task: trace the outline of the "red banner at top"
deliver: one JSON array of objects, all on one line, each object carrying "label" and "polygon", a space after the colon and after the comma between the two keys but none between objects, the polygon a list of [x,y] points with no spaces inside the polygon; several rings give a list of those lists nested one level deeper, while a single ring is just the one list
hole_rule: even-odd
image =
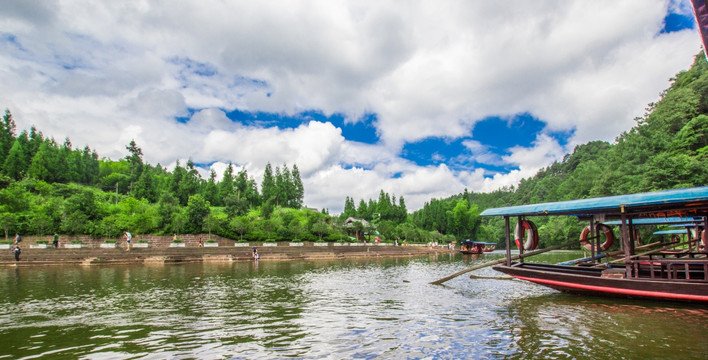
[{"label": "red banner at top", "polygon": [[697,23],[703,46],[704,53],[708,59],[708,53],[706,50],[706,44],[708,44],[708,7],[705,0],[691,0],[692,2],[694,14]]}]

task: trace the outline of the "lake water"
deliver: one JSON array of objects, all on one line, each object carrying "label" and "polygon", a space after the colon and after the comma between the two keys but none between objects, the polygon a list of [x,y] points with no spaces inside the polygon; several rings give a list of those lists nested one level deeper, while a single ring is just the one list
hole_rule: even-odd
[{"label": "lake water", "polygon": [[[285,358],[324,359],[499,358],[574,358],[579,359],[708,358],[708,308],[686,304],[592,298],[568,295],[518,280],[469,279],[465,274],[438,287],[427,283],[474,264],[502,257],[501,251],[476,258],[457,254],[434,255],[416,258],[327,261],[162,265],[156,266],[61,266],[0,269],[0,359],[68,358],[101,359],[262,359]],[[537,257],[549,263],[580,257],[578,253],[562,252]],[[488,268],[474,272],[479,275],[501,275]]]}]

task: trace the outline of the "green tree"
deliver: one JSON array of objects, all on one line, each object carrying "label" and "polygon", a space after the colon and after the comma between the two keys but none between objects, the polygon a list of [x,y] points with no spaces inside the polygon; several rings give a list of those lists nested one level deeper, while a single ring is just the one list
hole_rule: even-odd
[{"label": "green tree", "polygon": [[186,210],[186,224],[185,224],[187,232],[192,233],[200,233],[203,228],[205,219],[210,213],[210,205],[201,194],[195,194],[190,197],[188,203]]},{"label": "green tree", "polygon": [[39,147],[38,151],[32,159],[29,167],[28,174],[30,177],[50,183],[54,182],[58,180],[59,164],[58,159],[59,155],[56,146],[53,142],[48,140],[43,142]]},{"label": "green tree", "polygon": [[239,236],[240,241],[243,241],[243,236],[251,231],[251,221],[247,217],[243,216],[239,216],[232,218],[230,222],[229,221],[229,226],[232,231]]},{"label": "green tree", "polygon": [[348,196],[347,196],[345,200],[344,208],[340,218],[345,219],[351,217],[356,217],[357,215],[357,211],[355,207],[354,200]]},{"label": "green tree", "polygon": [[369,212],[368,206],[364,199],[361,199],[357,208],[357,217],[371,221],[371,218],[369,215],[370,211]]},{"label": "green tree", "polygon": [[217,200],[219,196],[215,178],[217,177],[215,171],[211,168],[209,178],[206,184],[204,191],[204,196],[207,201],[211,204],[217,205],[218,201]]},{"label": "green tree", "polygon": [[220,201],[216,203],[223,206],[225,199],[234,193],[233,167],[231,163],[229,163],[223,174],[222,180],[219,184],[219,199]]},{"label": "green tree", "polygon": [[59,147],[59,152],[58,161],[60,170],[57,175],[59,181],[65,183],[76,182],[79,177],[79,169],[70,139],[66,138],[64,143],[60,149]]},{"label": "green tree", "polygon": [[326,223],[324,219],[320,219],[315,223],[313,224],[310,231],[314,234],[318,236],[320,242],[321,240],[322,242],[322,237],[325,236],[329,235],[331,232],[331,227],[330,225]]},{"label": "green tree", "polygon": [[275,186],[275,180],[270,163],[267,163],[264,172],[263,179],[261,185],[262,202],[264,203],[268,200],[272,198],[276,201],[277,192]]},{"label": "green tree", "polygon": [[201,178],[196,169],[191,159],[187,161],[186,172],[183,176],[181,181],[179,185],[178,193],[181,198],[188,199],[193,195],[198,193],[200,186]]},{"label": "green tree", "polygon": [[135,197],[141,199],[145,199],[150,202],[156,202],[158,195],[154,183],[153,174],[151,170],[150,166],[144,166],[143,170],[138,180],[135,185],[134,190]]},{"label": "green tree", "polygon": [[143,163],[142,158],[143,154],[141,148],[138,147],[134,139],[131,139],[130,143],[125,147],[129,154],[124,158],[129,162],[130,166],[130,171],[129,175],[130,181],[130,191],[132,192],[133,186],[137,181],[139,179],[142,172]]},{"label": "green tree", "polygon": [[408,213],[404,198],[405,197],[401,196],[399,198],[399,204],[397,208],[397,214],[396,219],[397,223],[401,223],[406,221],[408,216]]},{"label": "green tree", "polygon": [[209,212],[204,219],[203,223],[203,227],[208,233],[208,238],[211,238],[212,231],[220,227],[222,222],[222,219],[216,214],[212,212]]},{"label": "green tree", "polygon": [[179,213],[179,203],[177,198],[169,192],[164,192],[160,198],[157,207],[157,227],[162,230],[168,232],[173,232],[173,219],[176,214]]},{"label": "green tree", "polygon": [[288,187],[287,182],[288,180],[279,167],[276,166],[274,180],[275,178],[274,194],[275,206],[287,206],[287,201],[288,195],[287,191]]},{"label": "green tree", "polygon": [[292,186],[291,207],[296,208],[300,208],[303,206],[304,196],[304,187],[301,178],[300,172],[297,164],[293,164],[292,173],[291,171]]},{"label": "green tree", "polygon": [[261,214],[265,219],[269,219],[275,208],[274,203],[274,198],[269,198],[262,204],[261,209]]},{"label": "green tree", "polygon": [[0,163],[4,163],[6,158],[9,153],[12,146],[15,140],[16,125],[9,109],[6,109],[4,115],[0,124]]},{"label": "green tree", "polygon": [[17,221],[17,214],[3,210],[4,206],[0,206],[0,227],[3,229],[6,241],[8,239],[10,230],[16,225]]},{"label": "green tree", "polygon": [[25,150],[22,146],[19,138],[15,140],[7,156],[5,159],[2,171],[7,176],[16,180],[19,180],[23,178],[27,168],[27,161],[25,157]]}]

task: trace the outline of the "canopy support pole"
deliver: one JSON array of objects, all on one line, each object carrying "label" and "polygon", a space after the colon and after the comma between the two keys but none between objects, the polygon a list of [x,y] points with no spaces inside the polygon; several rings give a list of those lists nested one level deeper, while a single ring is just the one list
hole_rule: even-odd
[{"label": "canopy support pole", "polygon": [[510,241],[510,225],[509,218],[510,217],[506,216],[504,217],[505,221],[505,231],[506,237],[505,235],[506,249],[506,264],[507,266],[511,266],[511,251],[510,246],[511,248]]}]

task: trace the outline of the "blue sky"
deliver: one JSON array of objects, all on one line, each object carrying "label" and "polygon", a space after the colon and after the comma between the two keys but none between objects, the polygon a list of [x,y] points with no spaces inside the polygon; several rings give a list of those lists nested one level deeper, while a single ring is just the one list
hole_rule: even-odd
[{"label": "blue sky", "polygon": [[56,139],[70,138],[75,146],[89,145],[103,156],[116,159],[125,155],[125,145],[134,138],[149,162],[170,166],[191,159],[202,166],[203,177],[212,169],[220,176],[228,162],[245,169],[259,181],[265,164],[297,164],[303,175],[306,205],[340,211],[346,196],[361,199],[376,198],[380,189],[405,198],[411,211],[434,197],[445,197],[464,191],[488,191],[515,184],[562,157],[576,145],[595,140],[612,141],[618,134],[631,128],[634,118],[668,86],[668,79],[689,66],[701,47],[688,0],[614,0],[550,2],[512,1],[503,5],[480,1],[457,3],[400,3],[373,1],[310,2],[186,1],[168,5],[149,0],[126,3],[69,0],[10,3],[0,15],[0,106],[11,109],[20,129],[34,125]]}]

